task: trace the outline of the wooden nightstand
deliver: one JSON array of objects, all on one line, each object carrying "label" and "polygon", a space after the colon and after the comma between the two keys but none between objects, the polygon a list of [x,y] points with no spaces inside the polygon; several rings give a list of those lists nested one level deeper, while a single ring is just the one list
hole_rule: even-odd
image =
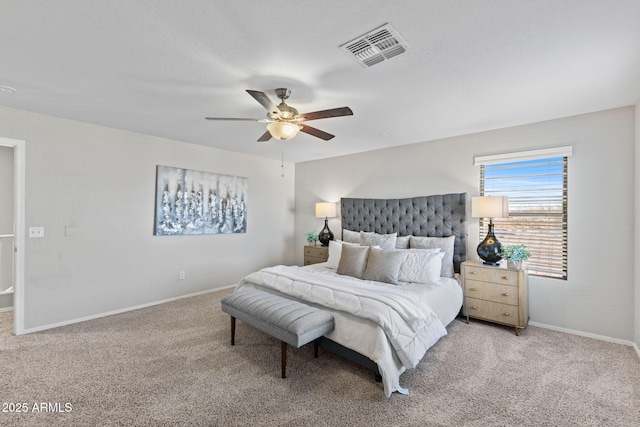
[{"label": "wooden nightstand", "polygon": [[317,246],[305,245],[304,248],[304,266],[308,265],[325,262],[328,260],[328,246]]},{"label": "wooden nightstand", "polygon": [[508,269],[500,266],[488,266],[479,261],[464,261],[461,268],[464,293],[464,305],[463,312],[467,318],[467,322],[470,317],[507,325],[514,326],[516,336],[520,335],[518,330],[526,328],[529,319],[528,308],[528,276],[525,270]]}]

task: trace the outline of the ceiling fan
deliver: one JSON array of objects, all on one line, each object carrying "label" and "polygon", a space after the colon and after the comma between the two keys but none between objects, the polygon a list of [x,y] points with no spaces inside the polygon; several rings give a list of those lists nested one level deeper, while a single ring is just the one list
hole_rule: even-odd
[{"label": "ceiling fan", "polygon": [[285,101],[290,96],[291,90],[284,88],[279,88],[274,91],[281,101],[279,106],[272,102],[267,95],[263,92],[252,90],[246,90],[249,94],[261,104],[267,111],[267,119],[235,118],[205,117],[208,120],[221,120],[254,121],[269,123],[267,126],[267,130],[257,141],[264,142],[269,140],[273,137],[282,140],[287,140],[293,138],[300,131],[327,141],[335,137],[333,135],[302,123],[308,121],[326,118],[354,115],[352,111],[349,107],[343,107],[301,114],[294,108],[287,105]]}]

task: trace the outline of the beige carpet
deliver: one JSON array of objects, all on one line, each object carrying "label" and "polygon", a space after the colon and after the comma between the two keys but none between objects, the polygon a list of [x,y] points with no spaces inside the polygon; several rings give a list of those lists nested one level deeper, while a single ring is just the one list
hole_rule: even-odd
[{"label": "beige carpet", "polygon": [[26,403],[27,413],[0,412],[0,425],[60,426],[159,425],[345,426],[637,426],[640,419],[640,361],[631,347],[530,327],[517,338],[509,328],[473,321],[468,325],[457,319],[448,328],[449,334],[430,349],[419,366],[402,374],[401,384],[410,389],[410,396],[395,394],[388,400],[371,373],[324,351],[314,360],[311,346],[289,350],[288,379],[279,378],[280,345],[273,339],[239,321],[236,347],[229,346],[229,317],[220,311],[220,299],[227,290],[20,337],[10,335],[11,313],[0,313],[0,393],[4,410],[15,409],[15,403]]}]

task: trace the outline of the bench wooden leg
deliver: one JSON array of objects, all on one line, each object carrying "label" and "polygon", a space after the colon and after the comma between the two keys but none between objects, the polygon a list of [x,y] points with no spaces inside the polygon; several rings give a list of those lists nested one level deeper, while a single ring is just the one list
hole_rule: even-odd
[{"label": "bench wooden leg", "polygon": [[236,318],[232,316],[231,317],[231,345],[234,345],[235,343],[235,334]]},{"label": "bench wooden leg", "polygon": [[281,358],[282,374],[282,378],[286,378],[286,369],[287,349],[287,343],[283,341],[281,343]]}]

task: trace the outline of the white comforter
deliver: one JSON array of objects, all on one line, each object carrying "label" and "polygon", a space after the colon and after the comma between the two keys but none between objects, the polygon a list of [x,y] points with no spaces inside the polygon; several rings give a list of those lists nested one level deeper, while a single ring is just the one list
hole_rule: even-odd
[{"label": "white comforter", "polygon": [[445,326],[433,311],[423,294],[413,292],[400,286],[377,282],[360,280],[338,275],[319,275],[300,267],[276,266],[263,269],[247,276],[238,284],[237,290],[247,287],[261,287],[287,295],[303,301],[325,307],[335,311],[347,313],[372,322],[382,329],[404,369],[388,369],[389,361],[378,360],[365,353],[378,364],[387,397],[395,390],[402,391],[399,385],[399,375],[406,368],[412,368],[416,366],[430,347],[440,338],[446,334]]}]

